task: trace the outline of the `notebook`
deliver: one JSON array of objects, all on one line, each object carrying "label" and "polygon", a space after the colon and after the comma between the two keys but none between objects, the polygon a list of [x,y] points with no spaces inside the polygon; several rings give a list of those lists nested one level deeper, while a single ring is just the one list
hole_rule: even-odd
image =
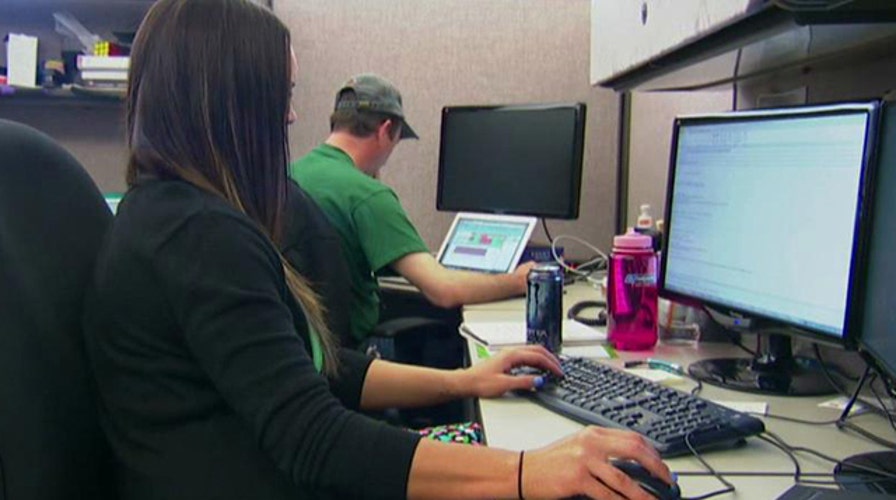
[{"label": "notebook", "polygon": [[[526,326],[525,321],[474,321],[463,323],[460,327],[460,332],[465,336],[472,339],[481,344],[492,348],[526,344]],[[597,328],[587,326],[572,320],[564,320],[562,324],[563,346],[585,345],[599,343],[606,340],[606,332],[603,327]]]},{"label": "notebook", "polygon": [[[445,268],[497,274],[512,272],[517,266],[538,220],[534,217],[459,212],[456,216],[437,253],[437,259]],[[403,277],[388,276],[379,278],[382,282],[408,284]]]}]

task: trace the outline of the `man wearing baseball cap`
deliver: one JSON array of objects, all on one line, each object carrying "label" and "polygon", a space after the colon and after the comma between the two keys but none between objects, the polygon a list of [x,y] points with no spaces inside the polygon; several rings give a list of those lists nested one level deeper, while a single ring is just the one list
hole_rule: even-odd
[{"label": "man wearing baseball cap", "polygon": [[370,73],[351,77],[337,92],[334,110],[330,118],[331,132],[326,141],[290,166],[290,174],[321,208],[339,234],[351,276],[351,339],[342,339],[347,345],[360,346],[379,321],[378,285],[374,273],[388,266],[417,287],[433,304],[448,308],[470,303],[485,302],[525,293],[527,273],[532,263],[523,264],[513,274],[495,275],[445,269],[432,255],[408,217],[394,191],[378,180],[379,172],[401,139],[419,138],[406,120],[399,91],[384,78]]}]

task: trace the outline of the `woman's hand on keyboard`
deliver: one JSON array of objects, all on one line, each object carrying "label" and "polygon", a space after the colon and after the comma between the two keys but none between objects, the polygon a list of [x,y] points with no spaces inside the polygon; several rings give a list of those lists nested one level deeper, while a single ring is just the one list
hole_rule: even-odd
[{"label": "woman's hand on keyboard", "polygon": [[652,496],[638,486],[636,482],[609,462],[611,458],[636,460],[655,476],[669,483],[674,482],[669,469],[662,461],[657,451],[638,434],[627,431],[590,426],[577,433],[543,448],[525,452],[522,474],[522,498],[562,498],[585,494],[590,498],[610,499],[625,498],[635,500],[654,500]]},{"label": "woman's hand on keyboard", "polygon": [[[513,349],[502,350],[494,356],[465,370],[465,385],[472,391],[466,396],[475,397],[497,397],[513,390],[527,390],[539,388],[544,382],[544,375],[540,372],[562,376],[560,364],[557,358],[541,346],[532,345]],[[535,373],[521,374],[511,374],[512,369],[526,366],[534,369]]]}]

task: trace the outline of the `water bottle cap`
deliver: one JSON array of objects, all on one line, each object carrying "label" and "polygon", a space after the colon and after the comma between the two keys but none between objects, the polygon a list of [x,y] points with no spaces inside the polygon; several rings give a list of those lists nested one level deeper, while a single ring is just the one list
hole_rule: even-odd
[{"label": "water bottle cap", "polygon": [[641,228],[651,228],[653,225],[653,219],[650,213],[650,204],[643,204],[639,206],[640,212],[636,222],[636,227]]},{"label": "water bottle cap", "polygon": [[644,248],[652,248],[652,239],[650,236],[638,233],[634,229],[630,228],[625,234],[615,236],[613,243],[614,247],[621,248],[633,248],[637,249]]}]

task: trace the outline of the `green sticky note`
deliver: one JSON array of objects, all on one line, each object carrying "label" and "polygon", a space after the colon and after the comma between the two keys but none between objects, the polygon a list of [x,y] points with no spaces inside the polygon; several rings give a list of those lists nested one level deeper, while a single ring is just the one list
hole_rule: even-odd
[{"label": "green sticky note", "polygon": [[476,345],[477,357],[480,359],[487,359],[491,357],[491,354],[485,346],[478,344]]}]

